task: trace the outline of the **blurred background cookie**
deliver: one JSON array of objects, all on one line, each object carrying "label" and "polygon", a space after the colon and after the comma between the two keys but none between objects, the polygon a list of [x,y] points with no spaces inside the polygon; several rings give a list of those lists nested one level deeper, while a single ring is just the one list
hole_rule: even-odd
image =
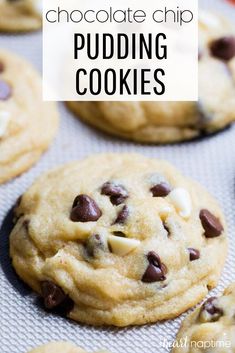
[{"label": "blurred background cookie", "polygon": [[0,32],[21,32],[34,31],[40,29],[42,25],[42,0],[0,0]]},{"label": "blurred background cookie", "polygon": [[235,120],[235,32],[233,27],[225,19],[210,12],[202,11],[199,17],[199,102],[193,102],[68,102],[69,108],[84,121],[89,124],[109,133],[131,140],[148,143],[167,143],[188,140],[199,136],[203,134],[209,134],[222,129],[231,123]]},{"label": "blurred background cookie", "polygon": [[58,124],[58,113],[55,103],[42,103],[42,88],[41,77],[27,61],[5,50],[0,50],[0,184],[20,174],[31,167],[48,147],[52,140],[56,132]]},{"label": "blurred background cookie", "polygon": [[218,297],[212,297],[206,300],[202,306],[198,308],[184,320],[181,328],[177,337],[176,343],[172,353],[231,353],[235,352],[235,321],[234,317],[235,307],[235,283],[233,283],[225,290],[222,296]]}]

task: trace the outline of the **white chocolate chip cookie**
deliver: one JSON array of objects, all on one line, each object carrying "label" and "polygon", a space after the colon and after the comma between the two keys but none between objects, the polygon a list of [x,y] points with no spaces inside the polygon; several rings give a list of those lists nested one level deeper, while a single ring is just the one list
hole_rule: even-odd
[{"label": "white chocolate chip cookie", "polygon": [[42,88],[41,79],[39,75],[27,61],[4,50],[0,50],[0,184],[20,174],[32,166],[39,158],[43,152],[47,149],[53,138],[57,129],[58,121],[58,114],[57,109],[54,103],[42,103]]},{"label": "white chocolate chip cookie", "polygon": [[210,289],[217,284],[227,251],[226,227],[223,215],[215,200],[198,184],[184,177],[173,167],[166,162],[148,158],[133,154],[104,154],[91,157],[83,161],[71,163],[41,176],[19,201],[16,210],[16,224],[10,236],[10,253],[15,270],[23,280],[43,297],[45,307],[49,310],[57,310],[78,321],[95,325],[110,325],[123,326],[148,323],[175,317],[203,299]]},{"label": "white chocolate chip cookie", "polygon": [[233,27],[222,18],[208,12],[202,12],[199,18],[199,102],[69,102],[68,105],[74,113],[87,123],[109,133],[131,140],[149,143],[168,143],[191,139],[204,134],[208,134],[224,128],[235,120],[235,31]]},{"label": "white chocolate chip cookie", "polygon": [[21,32],[32,31],[40,29],[42,24],[42,0],[0,0],[0,32]]},{"label": "white chocolate chip cookie", "polygon": [[206,300],[202,307],[197,308],[194,312],[185,319],[177,337],[175,344],[175,347],[171,353],[235,353],[235,282],[226,289],[221,297],[212,297]]},{"label": "white chocolate chip cookie", "polygon": [[[73,344],[68,342],[64,342],[60,341],[62,342],[51,342],[42,346],[38,347],[34,349],[27,353],[87,353],[86,351],[82,349],[77,347]],[[95,353],[107,353],[109,352],[105,351],[101,350],[103,351],[98,351]]]}]

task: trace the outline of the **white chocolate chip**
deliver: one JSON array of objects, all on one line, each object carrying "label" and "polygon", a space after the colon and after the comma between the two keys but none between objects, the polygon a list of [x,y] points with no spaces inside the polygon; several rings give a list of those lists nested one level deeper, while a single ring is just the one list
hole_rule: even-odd
[{"label": "white chocolate chip", "polygon": [[172,190],[168,196],[174,206],[181,217],[185,218],[189,218],[189,217],[191,214],[192,209],[192,205],[191,198],[189,193],[186,189],[182,188],[174,188],[176,189]]},{"label": "white chocolate chip", "polygon": [[6,111],[1,111],[0,114],[0,138],[3,137],[6,132],[10,119],[10,113]]},{"label": "white chocolate chip", "polygon": [[113,253],[117,255],[124,256],[126,255],[137,248],[140,244],[140,241],[135,239],[122,237],[110,235],[108,238],[108,242],[110,246]]},{"label": "white chocolate chip", "polygon": [[217,28],[220,24],[219,18],[211,13],[204,11],[200,11],[199,16],[199,22],[203,25],[210,28]]}]

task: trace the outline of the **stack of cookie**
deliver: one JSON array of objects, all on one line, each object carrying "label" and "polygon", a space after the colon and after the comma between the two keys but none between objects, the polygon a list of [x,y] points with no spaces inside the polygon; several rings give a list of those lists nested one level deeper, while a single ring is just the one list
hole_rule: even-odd
[{"label": "stack of cookie", "polygon": [[[216,200],[198,183],[184,176],[168,162],[131,153],[112,153],[94,155],[84,160],[70,163],[50,171],[38,178],[16,203],[14,211],[14,227],[10,235],[10,255],[14,269],[20,278],[36,292],[43,302],[46,311],[65,316],[75,321],[95,326],[108,325],[123,327],[148,324],[177,317],[203,300],[211,289],[218,284],[227,254],[227,227],[224,215]],[[235,33],[231,24],[224,19],[208,12],[201,12],[199,26],[199,99],[198,103],[188,102],[71,102],[66,104],[84,121],[111,134],[139,142],[161,144],[186,140],[215,132],[224,128],[235,120]],[[58,111],[55,104],[42,102],[40,76],[28,62],[12,53],[0,49],[0,183],[4,183],[24,172],[34,164],[48,147],[56,133],[58,122]],[[210,297],[186,319],[180,330],[172,352],[177,353],[221,352],[235,353],[234,335],[235,331],[235,289],[232,283],[220,298]],[[40,1],[28,0],[1,0],[0,5],[0,31],[30,31],[41,28]],[[34,349],[29,353],[86,353],[71,343],[57,341]],[[231,346],[218,350],[217,341]]]}]

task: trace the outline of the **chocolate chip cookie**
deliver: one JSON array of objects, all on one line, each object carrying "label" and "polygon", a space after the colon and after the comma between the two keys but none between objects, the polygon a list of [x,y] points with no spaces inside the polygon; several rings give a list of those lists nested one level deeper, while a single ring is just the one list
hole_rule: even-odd
[{"label": "chocolate chip cookie", "polygon": [[5,32],[21,32],[32,31],[40,29],[42,24],[42,0],[0,0],[0,31]]},{"label": "chocolate chip cookie", "polygon": [[[29,352],[30,353],[86,353],[86,351],[82,349],[77,347],[73,344],[68,342],[52,342],[50,343],[49,343],[34,349]],[[107,353],[109,352],[105,351],[101,350],[103,351],[98,351],[95,353]]]},{"label": "chocolate chip cookie", "polygon": [[226,20],[211,13],[207,12],[201,12],[199,19],[199,98],[198,102],[69,102],[68,105],[75,114],[84,121],[100,129],[112,134],[131,140],[149,143],[168,143],[191,139],[205,134],[209,134],[222,129],[231,123],[235,120],[235,30]]},{"label": "chocolate chip cookie", "polygon": [[234,342],[235,332],[235,283],[233,283],[225,290],[222,296],[218,297],[211,297],[205,301],[203,305],[197,309],[185,319],[179,333],[172,353],[231,353],[235,352],[235,340]]},{"label": "chocolate chip cookie", "polygon": [[42,103],[42,88],[41,79],[39,75],[30,64],[21,58],[11,53],[4,50],[0,50],[0,184],[20,174],[32,166],[38,160],[41,155],[48,147],[54,136],[57,129],[58,121],[58,114],[57,109],[54,103]]},{"label": "chocolate chip cookie", "polygon": [[215,200],[199,185],[183,176],[172,166],[165,162],[134,154],[102,154],[93,156],[83,161],[71,163],[42,176],[34,184],[22,197],[16,209],[17,222],[10,236],[10,253],[15,270],[26,283],[41,295],[46,309],[50,311],[58,311],[77,321],[95,325],[114,325],[119,326],[138,325],[175,317],[200,301],[207,295],[209,289],[217,284],[227,251],[226,226],[223,215]]}]

